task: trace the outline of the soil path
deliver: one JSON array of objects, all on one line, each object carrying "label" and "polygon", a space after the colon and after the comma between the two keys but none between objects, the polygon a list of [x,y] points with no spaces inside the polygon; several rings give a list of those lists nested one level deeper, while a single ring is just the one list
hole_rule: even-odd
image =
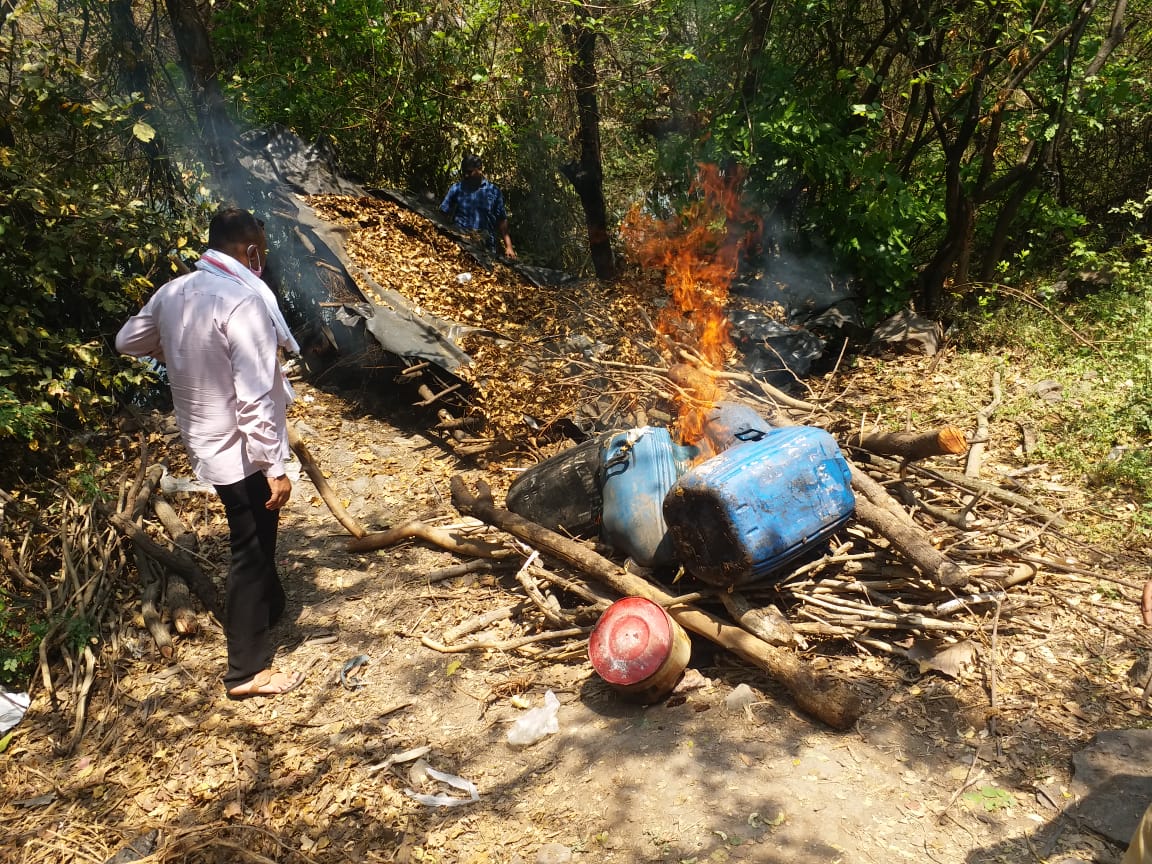
[{"label": "soil path", "polygon": [[[1126,688],[1091,673],[1090,633],[1050,637],[1021,659],[1006,645],[1004,675],[1049,681],[1042,699],[1003,683],[1000,736],[988,738],[988,697],[978,674],[956,682],[909,668],[886,657],[854,653],[810,658],[821,670],[846,676],[873,707],[853,730],[836,734],[798,714],[783,691],[735,658],[698,645],[691,664],[697,686],[649,708],[625,703],[594,676],[580,640],[525,653],[438,654],[420,642],[475,614],[519,601],[512,576],[470,576],[429,584],[427,573],[460,561],[445,551],[414,543],[359,556],[345,551],[346,537],[304,476],[283,519],[279,561],[289,595],[288,620],[277,629],[281,663],[307,670],[306,685],[287,697],[228,702],[221,687],[223,638],[217,626],[181,646],[176,664],[162,661],[126,605],[125,637],[108,659],[81,751],[65,759],[51,755],[57,720],[39,698],[2,765],[7,801],[0,805],[0,861],[103,861],[125,842],[156,828],[162,843],[149,860],[323,862],[669,862],[962,862],[1107,860],[1117,849],[1055,810],[1069,802],[1068,754],[1097,728],[1125,724]],[[303,385],[294,413],[311,451],[358,520],[376,529],[417,518],[441,525],[459,519],[448,499],[448,479],[460,466],[433,442],[362,413],[354,403]],[[427,806],[407,793],[426,779],[413,757],[388,765],[387,758],[418,749],[426,766],[474,783],[479,800],[447,809]],[[551,690],[560,699],[559,731],[524,749],[507,744],[508,725]],[[225,558],[223,516],[214,498],[185,495],[181,505],[218,561]],[[357,689],[342,687],[338,672],[356,654],[369,657]],[[753,689],[753,703],[732,709],[728,698],[743,683]],[[468,793],[431,782],[424,791],[462,797]],[[500,485],[500,472],[464,472]]]}]

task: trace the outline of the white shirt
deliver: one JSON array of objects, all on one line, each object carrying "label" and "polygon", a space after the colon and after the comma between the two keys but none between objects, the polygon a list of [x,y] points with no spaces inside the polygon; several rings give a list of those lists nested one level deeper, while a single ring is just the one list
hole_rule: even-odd
[{"label": "white shirt", "polygon": [[196,476],[217,486],[236,483],[259,470],[269,477],[282,477],[288,454],[286,411],[290,391],[279,364],[276,329],[262,299],[248,285],[201,270],[165,284],[118,332],[115,345],[122,354],[154,357],[166,365],[178,424]]}]

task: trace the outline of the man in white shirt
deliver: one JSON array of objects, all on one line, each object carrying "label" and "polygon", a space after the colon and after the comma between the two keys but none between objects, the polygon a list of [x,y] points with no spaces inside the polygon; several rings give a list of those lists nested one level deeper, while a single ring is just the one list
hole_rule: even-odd
[{"label": "man in white shirt", "polygon": [[209,226],[209,247],[197,262],[196,271],[165,284],[121,329],[116,338],[116,349],[128,355],[153,357],[166,365],[177,422],[195,474],[215,487],[225,507],[230,531],[231,562],[226,585],[226,623],[228,666],[224,679],[227,695],[234,699],[285,694],[303,683],[301,673],[272,670],[268,633],[285,609],[285,594],[276,570],[275,552],[279,513],[290,497],[291,482],[284,472],[288,453],[286,407],[293,394],[280,366],[279,348],[297,354],[298,348],[267,285],[260,278],[267,257],[263,224],[247,211],[229,207],[216,213]]}]

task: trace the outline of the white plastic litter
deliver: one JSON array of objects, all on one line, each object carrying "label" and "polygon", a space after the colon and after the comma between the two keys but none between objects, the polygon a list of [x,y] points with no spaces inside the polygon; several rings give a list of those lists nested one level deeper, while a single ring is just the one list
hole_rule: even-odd
[{"label": "white plastic litter", "polygon": [[368,766],[368,772],[373,773],[390,768],[394,765],[396,765],[415,760],[427,754],[432,749],[430,745],[426,745],[390,755],[381,762]]},{"label": "white plastic litter", "polygon": [[465,284],[471,281],[473,277],[470,272],[462,272],[457,275],[456,280],[461,284]]},{"label": "white plastic litter", "polygon": [[726,710],[730,713],[738,713],[743,712],[745,708],[753,704],[757,699],[756,695],[746,683],[741,683],[728,694],[725,700]]},{"label": "white plastic litter", "polygon": [[543,706],[529,710],[514,722],[507,735],[508,743],[514,746],[528,746],[559,730],[558,713],[560,703],[553,691],[549,690],[545,694]]},{"label": "white plastic litter", "polygon": [[466,792],[469,797],[461,797],[443,793],[433,795],[418,793],[408,787],[403,791],[418,802],[430,807],[453,807],[473,803],[479,799],[479,794],[477,788],[472,782],[456,776],[438,771],[428,765],[424,770],[427,776],[451,787]]},{"label": "white plastic litter", "polygon": [[[212,495],[216,494],[214,486],[194,478],[178,477],[169,474],[166,469],[161,478],[160,485],[162,492],[169,494],[180,492],[208,494]],[[294,485],[300,481],[302,465],[293,458],[284,464],[286,476],[291,480]]]},{"label": "white plastic litter", "polygon": [[19,723],[25,715],[30,704],[30,694],[21,692],[12,693],[0,688],[0,735],[5,734]]}]

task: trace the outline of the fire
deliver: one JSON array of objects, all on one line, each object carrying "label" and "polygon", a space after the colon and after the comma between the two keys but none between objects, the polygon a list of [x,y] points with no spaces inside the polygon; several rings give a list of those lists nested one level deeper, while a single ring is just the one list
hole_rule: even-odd
[{"label": "fire", "polygon": [[659,318],[656,329],[681,347],[681,358],[693,367],[691,372],[682,368],[674,378],[679,387],[679,439],[688,444],[702,439],[704,419],[709,409],[724,396],[723,381],[707,372],[722,369],[731,349],[727,309],[730,284],[737,270],[740,250],[748,237],[759,235],[759,221],[742,206],[739,193],[744,177],[743,170],[722,171],[715,165],[698,165],[696,178],[690,190],[691,201],[675,218],[661,221],[632,210],[621,229],[631,251],[643,266],[661,270],[671,301]]}]

